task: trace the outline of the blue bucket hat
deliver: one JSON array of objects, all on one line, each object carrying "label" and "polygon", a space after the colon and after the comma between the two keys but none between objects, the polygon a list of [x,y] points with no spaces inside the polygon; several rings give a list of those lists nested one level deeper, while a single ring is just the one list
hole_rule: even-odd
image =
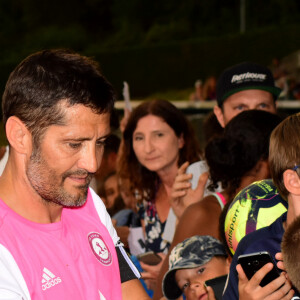
[{"label": "blue bucket hat", "polygon": [[198,267],[207,263],[215,256],[223,256],[227,257],[226,251],[224,247],[220,241],[211,236],[193,236],[176,245],[172,250],[169,257],[169,270],[165,275],[163,279],[162,288],[164,295],[167,299],[177,299],[182,293],[181,289],[178,286],[175,279],[175,274],[178,269],[189,269]]}]

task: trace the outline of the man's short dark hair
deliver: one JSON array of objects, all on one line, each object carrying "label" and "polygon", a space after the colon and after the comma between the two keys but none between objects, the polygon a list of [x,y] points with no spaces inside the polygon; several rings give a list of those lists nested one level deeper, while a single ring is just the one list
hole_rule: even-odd
[{"label": "man's short dark hair", "polygon": [[29,56],[20,63],[10,75],[5,88],[2,101],[3,121],[5,125],[9,117],[14,116],[18,117],[26,126],[33,136],[34,145],[38,145],[39,141],[45,130],[51,125],[63,124],[63,120],[64,112],[58,104],[62,101],[66,102],[67,106],[72,106],[77,104],[81,104],[100,114],[112,111],[115,99],[115,94],[111,85],[104,77],[101,73],[98,64],[94,61],[86,57],[75,53],[69,50],[58,49],[56,50],[46,50],[35,53]]}]

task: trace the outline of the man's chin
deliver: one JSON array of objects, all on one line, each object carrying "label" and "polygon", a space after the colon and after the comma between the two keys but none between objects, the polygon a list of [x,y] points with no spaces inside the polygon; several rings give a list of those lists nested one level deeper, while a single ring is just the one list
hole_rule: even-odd
[{"label": "man's chin", "polygon": [[85,204],[87,199],[83,199],[85,200],[76,201],[75,203],[69,203],[71,204],[64,206],[67,207],[72,208],[81,207]]},{"label": "man's chin", "polygon": [[86,203],[87,199],[87,197],[78,197],[80,198],[75,198],[65,201],[62,202],[64,203],[60,203],[65,207],[72,208],[81,207]]},{"label": "man's chin", "polygon": [[61,203],[64,207],[68,207],[70,208],[75,207],[79,207],[83,206],[86,203],[87,199],[88,189],[85,185],[85,187],[81,187],[79,191],[78,192],[78,187],[73,193],[69,193],[69,195],[65,195],[64,199],[60,199],[62,200]]}]

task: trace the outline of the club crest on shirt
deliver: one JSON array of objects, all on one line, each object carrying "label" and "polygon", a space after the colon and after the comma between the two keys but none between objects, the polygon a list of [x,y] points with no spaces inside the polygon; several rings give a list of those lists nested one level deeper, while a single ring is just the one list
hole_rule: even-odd
[{"label": "club crest on shirt", "polygon": [[99,233],[93,232],[88,234],[88,240],[91,248],[94,254],[98,261],[102,263],[104,265],[110,265],[112,262],[112,255],[108,247],[104,241],[102,237]]}]

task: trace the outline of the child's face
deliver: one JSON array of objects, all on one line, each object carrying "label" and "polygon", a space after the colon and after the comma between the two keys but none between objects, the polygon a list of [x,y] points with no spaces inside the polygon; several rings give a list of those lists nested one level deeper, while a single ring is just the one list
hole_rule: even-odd
[{"label": "child's face", "polygon": [[175,275],[175,279],[179,287],[183,292],[188,300],[207,300],[207,292],[204,283],[207,280],[220,276],[228,274],[229,266],[226,259],[221,258],[213,257],[209,262],[199,267],[194,268],[190,269],[181,269],[176,271]]},{"label": "child's face", "polygon": [[118,183],[117,179],[117,175],[113,175],[109,177],[108,177],[105,182],[104,185],[105,197],[106,201],[105,206],[106,204],[106,208],[112,208],[115,202],[115,201],[119,194]]}]

